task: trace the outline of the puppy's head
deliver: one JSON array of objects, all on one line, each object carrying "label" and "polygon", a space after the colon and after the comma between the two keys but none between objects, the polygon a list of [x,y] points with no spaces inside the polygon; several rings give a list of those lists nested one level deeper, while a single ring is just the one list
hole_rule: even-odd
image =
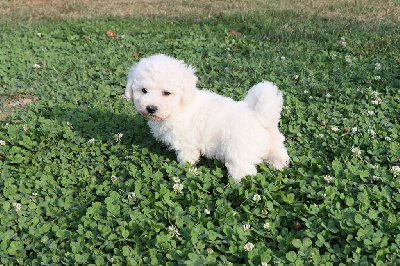
[{"label": "puppy's head", "polygon": [[174,112],[178,112],[180,107],[191,102],[195,94],[197,78],[194,73],[195,71],[191,66],[187,66],[184,62],[161,54],[141,59],[138,64],[132,67],[128,76],[125,95],[128,100],[133,99],[135,107],[145,118],[158,121],[163,120],[171,116]]}]

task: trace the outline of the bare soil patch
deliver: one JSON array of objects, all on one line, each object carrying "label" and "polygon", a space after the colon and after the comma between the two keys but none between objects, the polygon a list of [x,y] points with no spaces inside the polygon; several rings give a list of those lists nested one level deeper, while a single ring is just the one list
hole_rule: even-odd
[{"label": "bare soil patch", "polygon": [[4,106],[0,106],[0,119],[3,119],[13,113],[19,110],[20,110],[29,104],[35,103],[38,99],[32,95],[26,94],[20,94],[18,95],[14,95],[4,101],[2,105],[5,103],[5,105]]}]

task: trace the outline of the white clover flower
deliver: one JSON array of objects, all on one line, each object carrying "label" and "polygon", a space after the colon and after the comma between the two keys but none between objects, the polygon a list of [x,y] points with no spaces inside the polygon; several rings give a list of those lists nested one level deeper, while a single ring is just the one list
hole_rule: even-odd
[{"label": "white clover flower", "polygon": [[16,212],[20,211],[21,209],[21,204],[19,203],[13,203],[13,207],[15,208]]},{"label": "white clover flower", "polygon": [[341,37],[340,42],[343,47],[346,47],[347,43],[348,42],[346,42],[344,37]]},{"label": "white clover flower", "polygon": [[382,103],[382,98],[379,97],[379,93],[377,91],[373,91],[372,93],[371,91],[371,95],[374,100],[373,99],[372,103],[377,105]]},{"label": "white clover flower", "polygon": [[321,133],[316,136],[319,138],[324,138],[324,134]]},{"label": "white clover flower", "polygon": [[189,167],[189,172],[193,174],[194,176],[198,176],[199,174],[199,172],[197,168],[193,167],[191,167],[190,169]]},{"label": "white clover flower", "polygon": [[371,178],[375,181],[377,181],[381,178],[380,177],[375,175]]},{"label": "white clover flower", "polygon": [[335,126],[332,126],[331,129],[332,131],[337,132],[339,131],[339,128]]},{"label": "white clover flower", "polygon": [[265,229],[269,229],[270,228],[270,224],[271,223],[267,222],[263,224],[263,228]]},{"label": "white clover flower", "polygon": [[376,80],[380,80],[382,78],[379,76],[375,76],[374,80],[375,79]]},{"label": "white clover flower", "polygon": [[176,237],[180,236],[180,234],[177,228],[173,225],[172,225],[168,227],[169,231],[169,233],[171,236],[172,237]]},{"label": "white clover flower", "polygon": [[266,262],[261,262],[261,266],[268,266],[268,263]]},{"label": "white clover flower", "polygon": [[367,115],[371,116],[374,115],[374,111],[370,110],[368,112],[367,110]]},{"label": "white clover flower", "polygon": [[0,140],[0,146],[2,146],[6,145],[6,142],[4,140]]},{"label": "white clover flower", "polygon": [[304,94],[308,94],[309,92],[306,90],[304,90]]},{"label": "white clover flower", "polygon": [[129,200],[130,199],[136,199],[136,194],[133,192],[129,192],[127,196]]},{"label": "white clover flower", "polygon": [[352,127],[351,130],[354,134],[355,133],[358,131],[358,128],[356,127]]},{"label": "white clover flower", "polygon": [[281,56],[281,60],[283,61],[287,59],[283,56]]},{"label": "white clover flower", "polygon": [[331,182],[333,179],[333,177],[328,175],[327,174],[324,178],[324,179],[327,183],[331,183]]},{"label": "white clover flower", "polygon": [[209,215],[211,213],[210,210],[206,209],[204,209],[204,213],[205,215]]},{"label": "white clover flower", "polygon": [[296,80],[298,80],[299,76],[298,75],[294,75],[293,78]]},{"label": "white clover flower", "polygon": [[123,136],[123,134],[121,133],[116,133],[118,134],[114,134],[114,139],[115,137],[116,142],[119,142]]},{"label": "white clover flower", "polygon": [[376,136],[376,132],[372,129],[368,129],[368,133],[372,135],[372,137],[375,137]]},{"label": "white clover flower", "polygon": [[379,167],[380,166],[376,164],[374,165],[370,165],[372,169],[378,169]]},{"label": "white clover flower", "polygon": [[291,113],[290,108],[289,106],[283,106],[283,110],[284,110],[286,114],[290,114]]},{"label": "white clover flower", "polygon": [[249,230],[250,230],[251,227],[250,224],[244,224],[243,227],[243,231],[246,232]]},{"label": "white clover flower", "polygon": [[331,98],[331,94],[329,93],[327,93],[326,96],[326,98]]},{"label": "white clover flower", "polygon": [[263,208],[261,212],[263,215],[267,215],[268,213],[267,209]]},{"label": "white clover flower", "polygon": [[117,177],[114,175],[112,175],[111,178],[111,180],[113,183],[117,181]]},{"label": "white clover flower", "polygon": [[212,254],[214,252],[213,249],[209,248],[207,248],[207,252],[208,254]]},{"label": "white clover flower", "polygon": [[28,130],[28,125],[25,124],[23,127],[23,129],[26,133]]},{"label": "white clover flower", "polygon": [[253,244],[250,242],[249,242],[245,244],[244,249],[244,250],[248,252],[249,251],[253,250],[254,248],[254,244]]},{"label": "white clover flower", "polygon": [[351,151],[352,151],[354,155],[358,157],[359,156],[361,155],[361,150],[360,149],[356,147],[352,147]]},{"label": "white clover flower", "polygon": [[322,195],[322,197],[326,197],[326,193],[320,194]]},{"label": "white clover flower", "polygon": [[35,63],[33,66],[33,68],[38,69],[42,67],[40,65]]},{"label": "white clover flower", "polygon": [[255,194],[252,199],[254,200],[252,201],[258,202],[262,199],[260,195],[259,194]]},{"label": "white clover flower", "polygon": [[313,99],[313,96],[309,96],[309,99]]},{"label": "white clover flower", "polygon": [[125,94],[121,94],[120,97],[122,99],[126,99],[126,98]]},{"label": "white clover flower", "polygon": [[337,56],[336,52],[335,54],[334,52],[331,56],[332,60],[336,60]]},{"label": "white clover flower", "polygon": [[382,103],[382,99],[378,98],[379,99],[376,99],[370,102],[373,103],[371,104],[378,105]]},{"label": "white clover flower", "polygon": [[351,63],[352,61],[351,56],[347,55],[345,56],[345,60],[347,63]]},{"label": "white clover flower", "polygon": [[180,183],[180,181],[179,177],[175,177],[177,176],[173,177],[172,178],[174,183]]},{"label": "white clover flower", "polygon": [[173,189],[176,194],[178,194],[182,193],[183,188],[183,184],[177,183],[176,182],[173,186]]},{"label": "white clover flower", "polygon": [[120,39],[123,39],[127,36],[124,35],[119,36],[122,38]]},{"label": "white clover flower", "polygon": [[380,70],[381,68],[381,64],[379,63],[375,63],[375,70]]},{"label": "white clover flower", "polygon": [[386,136],[385,139],[387,141],[391,141],[391,138],[388,136]]},{"label": "white clover flower", "polygon": [[281,265],[281,261],[277,258],[274,258],[273,260],[273,264],[277,265]]},{"label": "white clover flower", "polygon": [[41,33],[37,33],[37,36],[40,37],[43,35]]},{"label": "white clover flower", "polygon": [[96,139],[92,138],[87,142],[91,143],[95,143],[95,140]]},{"label": "white clover flower", "polygon": [[391,171],[394,177],[398,177],[396,176],[400,175],[400,166],[392,166]]}]

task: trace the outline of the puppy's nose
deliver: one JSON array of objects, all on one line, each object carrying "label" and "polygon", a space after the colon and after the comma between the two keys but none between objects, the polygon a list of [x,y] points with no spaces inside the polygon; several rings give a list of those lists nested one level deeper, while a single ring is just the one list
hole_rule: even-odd
[{"label": "puppy's nose", "polygon": [[155,113],[156,112],[158,108],[157,107],[153,105],[150,105],[146,107],[147,112],[151,114]]}]

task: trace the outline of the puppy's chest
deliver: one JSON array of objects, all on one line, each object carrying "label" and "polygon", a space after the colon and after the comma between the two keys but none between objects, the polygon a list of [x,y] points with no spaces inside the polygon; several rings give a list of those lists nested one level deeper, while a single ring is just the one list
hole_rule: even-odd
[{"label": "puppy's chest", "polygon": [[175,146],[176,143],[184,141],[197,141],[197,132],[196,128],[192,127],[188,127],[184,124],[179,123],[175,124],[168,123],[164,122],[159,123],[151,121],[149,121],[149,125],[152,133],[154,137],[158,140],[170,145]]}]

